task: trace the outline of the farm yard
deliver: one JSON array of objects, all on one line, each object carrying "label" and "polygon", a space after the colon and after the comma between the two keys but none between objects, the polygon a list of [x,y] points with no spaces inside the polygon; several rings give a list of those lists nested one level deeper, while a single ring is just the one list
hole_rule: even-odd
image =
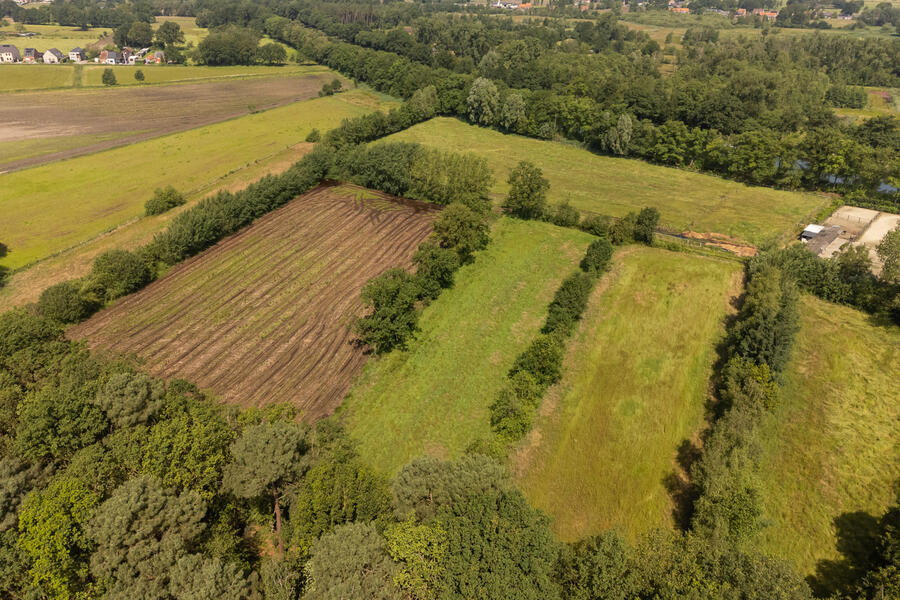
[{"label": "farm yard", "polygon": [[338,413],[353,437],[360,442],[360,455],[375,469],[391,476],[409,460],[425,453],[443,458],[457,458],[472,441],[490,434],[489,405],[504,382],[515,357],[531,342],[546,318],[547,306],[562,279],[576,268],[591,238],[588,234],[539,222],[515,220],[503,217],[495,223],[489,248],[476,255],[476,261],[458,270],[454,285],[424,310],[419,322],[421,329],[406,351],[396,351],[369,362]]},{"label": "farm yard", "polygon": [[[0,205],[5,217],[0,224],[0,237],[7,246],[7,255],[0,259],[0,266],[15,270],[65,251],[140,217],[146,200],[151,197],[154,188],[174,184],[186,195],[204,192],[235,171],[285,153],[285,149],[303,141],[313,128],[326,130],[336,126],[344,119],[395,105],[382,96],[360,89],[333,96],[300,102],[233,120],[161,137],[136,144],[0,176]],[[135,162],[148,165],[145,169],[134,166]]]},{"label": "farm yard", "polygon": [[760,550],[793,563],[805,575],[818,575],[826,580],[835,573],[841,554],[838,550],[839,540],[853,535],[852,529],[881,515],[895,499],[894,487],[900,476],[900,407],[897,402],[897,375],[900,371],[900,327],[876,322],[871,317],[852,308],[832,304],[806,296],[801,303],[801,328],[777,407],[764,423],[762,431],[763,452],[759,473],[765,518],[770,525],[762,530],[754,545]]},{"label": "farm yard", "polygon": [[359,292],[368,279],[392,267],[409,267],[415,247],[430,234],[437,208],[427,204],[395,198],[352,185],[319,187],[262,218],[249,227],[198,256],[179,265],[161,279],[69,331],[72,339],[86,339],[90,347],[122,354],[136,353],[151,373],[165,378],[186,377],[221,396],[224,401],[251,407],[286,401],[301,409],[307,421],[330,414],[341,401],[366,358],[363,348],[353,342],[352,323],[364,311]]},{"label": "farm yard", "polygon": [[529,160],[542,169],[550,184],[549,200],[553,203],[567,202],[582,212],[620,217],[646,206],[656,207],[663,215],[663,224],[676,229],[725,234],[756,245],[761,245],[783,236],[829,203],[830,199],[817,194],[781,191],[763,187],[753,187],[709,175],[649,164],[642,161],[596,155],[574,144],[547,141],[507,134],[467,124],[453,118],[436,118],[391,136],[387,140],[416,142],[459,152],[472,152],[487,159],[494,170],[497,181],[492,192],[498,201],[508,192],[507,175],[519,160]]},{"label": "farm yard", "polygon": [[95,90],[44,91],[17,94],[14,101],[0,105],[0,119],[4,124],[0,137],[0,173],[103,150],[113,146],[133,143],[169,133],[186,130],[315,97],[323,84],[340,76],[324,67],[305,67],[293,72],[294,76],[207,82],[181,85]]},{"label": "farm yard", "polygon": [[642,247],[622,249],[614,259],[613,269],[596,288],[563,365],[563,380],[546,394],[537,424],[512,457],[519,485],[530,502],[550,514],[554,530],[562,540],[578,540],[614,527],[634,539],[653,528],[674,526],[674,507],[666,482],[677,472],[679,447],[703,428],[709,380],[730,303],[740,292],[742,271],[739,263]]}]

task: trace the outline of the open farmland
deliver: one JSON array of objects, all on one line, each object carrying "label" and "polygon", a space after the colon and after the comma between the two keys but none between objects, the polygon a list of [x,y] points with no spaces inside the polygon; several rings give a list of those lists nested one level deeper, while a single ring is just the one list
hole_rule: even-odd
[{"label": "open farmland", "polygon": [[288,147],[303,141],[312,128],[326,130],[337,126],[345,118],[356,116],[393,104],[365,90],[354,90],[339,95],[299,102],[265,112],[158,138],[132,145],[0,176],[0,207],[5,217],[0,223],[0,238],[9,251],[0,260],[0,266],[14,270],[65,251],[140,217],[146,200],[152,196],[154,188],[172,184],[188,195],[205,191],[236,170],[280,154]]},{"label": "open farmland", "polygon": [[564,540],[576,540],[615,527],[633,538],[653,528],[673,525],[673,505],[665,481],[676,470],[679,445],[693,437],[703,425],[708,382],[716,355],[715,348],[724,331],[724,320],[730,299],[740,291],[741,268],[738,263],[641,247],[631,247],[617,253],[611,273],[597,286],[565,361],[562,381],[549,391],[540,410],[541,417],[514,457],[520,485],[531,503],[552,515],[554,531]]},{"label": "open farmland", "polygon": [[806,296],[801,303],[801,327],[777,408],[762,427],[763,452],[760,473],[764,515],[770,525],[761,531],[756,548],[794,563],[803,574],[813,574],[819,561],[835,561],[842,558],[836,547],[840,539],[859,534],[853,530],[863,531],[895,500],[894,487],[900,476],[900,379],[900,327],[874,323],[871,317],[852,308],[835,305]]},{"label": "open farmland", "polygon": [[709,175],[654,165],[638,160],[596,155],[576,145],[533,139],[469,125],[453,118],[436,118],[387,138],[396,141],[408,141],[460,152],[471,152],[484,157],[490,162],[497,178],[493,192],[498,200],[508,192],[507,176],[520,160],[529,160],[542,169],[550,184],[549,198],[552,203],[568,202],[581,211],[618,217],[646,206],[658,207],[664,224],[677,229],[726,234],[757,245],[773,240],[784,234],[828,203],[828,199],[814,194],[780,191],[769,188],[748,186]]},{"label": "open farmland", "polygon": [[502,218],[494,224],[490,246],[456,274],[455,284],[424,310],[419,323],[421,330],[405,352],[396,350],[369,363],[340,411],[350,433],[360,442],[360,455],[374,468],[391,475],[415,456],[426,454],[447,458],[458,457],[473,440],[490,435],[489,407],[514,360],[538,332],[546,316],[547,306],[562,279],[576,268],[591,238],[588,234],[543,223]]},{"label": "open farmland", "polygon": [[338,76],[324,67],[307,67],[295,77],[219,81],[173,86],[159,86],[98,90],[78,90],[22,93],[15,96],[15,102],[0,104],[0,122],[4,123],[0,136],[0,172],[15,170],[136,142],[169,133],[185,130],[315,97],[323,84]]},{"label": "open farmland", "polygon": [[188,378],[222,396],[223,400],[246,406],[288,401],[301,409],[308,420],[331,413],[340,402],[366,358],[363,348],[354,342],[351,330],[354,319],[364,313],[359,291],[368,280],[391,267],[408,267],[417,245],[429,235],[437,209],[425,203],[403,200],[349,185],[321,186],[260,219],[256,223],[198,256],[179,265],[162,278],[69,331],[72,338],[85,338],[91,347],[123,354],[133,353],[145,360],[146,369],[157,376]]}]

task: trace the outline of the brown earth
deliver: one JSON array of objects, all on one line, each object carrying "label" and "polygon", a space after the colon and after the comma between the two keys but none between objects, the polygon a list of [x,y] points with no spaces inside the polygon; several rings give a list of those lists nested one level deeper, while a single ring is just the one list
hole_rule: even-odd
[{"label": "brown earth", "polygon": [[[46,140],[46,147],[41,148],[39,155],[4,162],[0,158],[0,172],[8,172],[54,161],[95,152],[209,124],[315,97],[325,81],[333,80],[333,75],[325,74],[300,77],[255,78],[230,81],[161,85],[112,89],[25,92],[15,94],[15,101],[0,103],[0,142],[9,142]],[[84,135],[85,139],[83,144],[61,150],[54,148],[54,139]],[[98,141],[97,136],[113,137]]]},{"label": "brown earth", "polygon": [[152,374],[166,378],[184,377],[221,396],[225,401],[251,407],[286,401],[300,408],[306,421],[331,414],[341,402],[366,359],[365,350],[356,343],[350,327],[364,309],[359,294],[365,282],[392,267],[409,267],[416,246],[430,234],[437,207],[423,203],[399,199],[351,185],[324,185],[296,199],[200,255],[177,266],[164,277],[69,330],[71,339],[86,339],[90,347],[115,354],[135,354]]},{"label": "brown earth", "polygon": [[680,235],[685,238],[701,241],[708,245],[721,248],[742,257],[751,257],[757,254],[759,248],[743,242],[727,235],[713,232],[708,232],[702,233],[688,230],[681,233]]}]

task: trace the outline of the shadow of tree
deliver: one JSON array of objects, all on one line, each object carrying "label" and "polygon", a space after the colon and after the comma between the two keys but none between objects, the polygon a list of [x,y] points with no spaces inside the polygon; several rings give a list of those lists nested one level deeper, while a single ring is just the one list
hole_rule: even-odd
[{"label": "shadow of tree", "polygon": [[[0,265],[0,289],[5,285],[8,272],[8,268]],[[8,249],[6,245],[0,242],[0,258],[4,258],[8,253]]]},{"label": "shadow of tree", "polygon": [[693,514],[694,504],[698,497],[698,490],[690,478],[691,467],[701,457],[701,449],[690,440],[685,439],[679,446],[676,460],[680,468],[672,471],[663,478],[662,483],[666,489],[673,503],[671,515],[676,526],[685,532],[689,529]]},{"label": "shadow of tree", "polygon": [[839,560],[822,560],[817,563],[815,575],[808,576],[807,580],[816,597],[825,597],[840,593],[845,593],[871,566],[874,556],[879,530],[879,518],[861,511],[841,514],[834,519],[837,540],[836,547],[841,556]]}]

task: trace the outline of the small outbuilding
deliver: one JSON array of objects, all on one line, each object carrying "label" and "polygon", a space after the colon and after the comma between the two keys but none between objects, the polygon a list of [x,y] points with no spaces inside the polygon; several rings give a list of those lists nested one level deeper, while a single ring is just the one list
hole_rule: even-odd
[{"label": "small outbuilding", "polygon": [[824,226],[815,224],[810,224],[805,228],[801,234],[801,239],[805,240],[809,240],[817,236],[824,230]]}]

